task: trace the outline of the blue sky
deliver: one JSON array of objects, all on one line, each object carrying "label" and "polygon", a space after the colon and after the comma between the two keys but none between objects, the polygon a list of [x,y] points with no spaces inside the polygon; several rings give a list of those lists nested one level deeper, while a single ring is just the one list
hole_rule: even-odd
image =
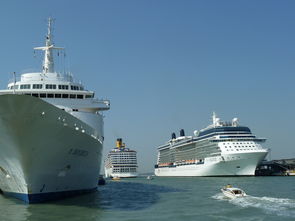
[{"label": "blue sky", "polygon": [[1,30],[0,71],[1,75],[0,86],[5,87],[13,72],[21,73],[28,70],[37,70],[41,68],[40,58],[34,58],[32,48],[43,45],[46,32],[46,18],[51,16],[56,19],[54,27],[54,40],[55,44],[66,48],[66,64],[77,79],[82,81],[88,89],[96,92],[97,97],[111,99],[111,110],[105,113],[105,153],[114,147],[116,137],[122,137],[127,146],[138,151],[140,172],[152,171],[157,156],[156,147],[169,139],[171,132],[184,128],[189,136],[194,130],[206,127],[210,122],[211,115],[214,110],[222,119],[229,120],[237,116],[242,124],[248,126],[257,136],[268,138],[265,147],[273,149],[270,156],[274,159],[295,157],[294,144],[292,140],[295,108],[294,100],[295,96],[294,78],[295,66],[295,1],[250,0],[196,1],[151,0],[65,1],[39,1],[35,0],[19,1],[10,0],[0,2],[0,24]]}]

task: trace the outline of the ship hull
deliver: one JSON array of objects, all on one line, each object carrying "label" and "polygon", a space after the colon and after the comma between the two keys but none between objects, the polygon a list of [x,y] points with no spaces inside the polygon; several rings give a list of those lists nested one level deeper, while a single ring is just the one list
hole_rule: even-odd
[{"label": "ship hull", "polygon": [[1,152],[0,157],[0,188],[5,195],[11,196],[25,201],[29,203],[34,203],[63,197],[96,190],[100,168],[102,149],[102,142],[92,134],[97,134],[93,128],[64,111],[40,99],[24,95],[0,95],[0,148]]},{"label": "ship hull", "polygon": [[128,172],[116,173],[112,172],[112,168],[108,168],[110,169],[105,169],[105,174],[106,178],[112,178],[116,177],[123,178],[134,178],[138,176],[139,175],[135,172]]},{"label": "ship hull", "polygon": [[163,167],[159,167],[155,169],[155,175],[158,176],[219,176],[251,176],[255,175],[255,170],[259,162],[261,162],[265,157],[268,151],[262,150],[263,151],[256,152],[233,154],[223,154],[222,156],[206,158],[203,164],[194,164],[177,166]]}]

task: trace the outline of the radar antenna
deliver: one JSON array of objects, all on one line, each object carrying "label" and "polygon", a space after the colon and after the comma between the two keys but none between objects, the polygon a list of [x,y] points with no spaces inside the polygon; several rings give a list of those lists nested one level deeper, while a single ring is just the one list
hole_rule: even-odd
[{"label": "radar antenna", "polygon": [[35,47],[34,50],[41,50],[45,51],[44,55],[43,70],[42,72],[45,74],[48,73],[54,73],[54,68],[53,51],[51,50],[63,50],[64,48],[59,47],[55,47],[53,42],[52,41],[52,27],[53,19],[49,17],[48,20],[48,32],[46,38],[46,46],[40,47]]},{"label": "radar antenna", "polygon": [[213,126],[215,127],[217,122],[216,117],[217,119],[217,116],[215,112],[213,112],[212,118]]}]

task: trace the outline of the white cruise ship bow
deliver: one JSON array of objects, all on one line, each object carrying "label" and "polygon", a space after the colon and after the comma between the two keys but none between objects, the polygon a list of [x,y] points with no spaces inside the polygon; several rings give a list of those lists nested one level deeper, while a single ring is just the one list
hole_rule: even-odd
[{"label": "white cruise ship bow", "polygon": [[0,91],[0,147],[1,151],[0,158],[0,188],[4,194],[32,203],[44,201],[96,190],[100,169],[104,136],[103,131],[103,117],[101,112],[110,109],[110,102],[106,100],[99,100],[94,98],[94,92],[86,90],[82,84],[74,81],[72,75],[55,72],[53,50],[62,50],[62,48],[55,47],[52,41],[52,19],[48,19],[48,33],[46,37],[46,46],[35,48],[35,50],[44,50],[44,59],[42,72],[22,74],[20,79],[15,78],[8,85],[8,89]]}]

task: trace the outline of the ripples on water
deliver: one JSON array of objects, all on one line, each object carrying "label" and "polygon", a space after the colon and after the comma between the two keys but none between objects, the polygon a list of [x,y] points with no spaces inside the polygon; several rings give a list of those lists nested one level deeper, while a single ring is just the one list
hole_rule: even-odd
[{"label": "ripples on water", "polygon": [[223,201],[227,201],[232,204],[243,208],[256,208],[261,209],[268,214],[271,214],[280,216],[293,217],[295,221],[295,200],[293,199],[276,198],[266,197],[256,197],[248,195],[248,196],[240,198],[230,199],[226,197],[221,193],[214,195],[212,198]]},{"label": "ripples on water", "polygon": [[106,186],[99,186],[99,191],[92,193],[66,199],[47,203],[27,205],[21,201],[3,196],[0,196],[0,221],[5,220],[13,221],[30,220],[69,220],[73,221],[78,220],[117,220],[122,217],[115,215],[112,218],[112,211],[121,211],[128,212],[144,210],[157,203],[160,197],[159,193],[167,193],[175,191],[181,191],[170,187],[161,186],[157,185],[132,182],[136,180],[132,178],[131,182],[117,181],[108,181]]},{"label": "ripples on water", "polygon": [[[295,190],[294,185],[295,177],[277,178],[279,177],[259,178],[255,177],[233,178],[156,178],[152,180],[148,180],[144,178],[129,179],[118,181],[107,181],[107,185],[99,187],[99,191],[95,193],[83,195],[63,200],[39,204],[28,205],[18,200],[13,199],[0,196],[0,221],[47,221],[51,220],[62,221],[68,220],[75,221],[81,220],[86,221],[164,221],[209,221],[213,220],[222,221],[232,220],[247,221],[288,221],[295,220]],[[247,197],[230,200],[224,197],[220,190],[227,182],[244,189],[248,195]]]},{"label": "ripples on water", "polygon": [[100,191],[100,196],[101,198],[100,207],[104,209],[109,209],[109,210],[113,209],[126,210],[139,210],[147,208],[157,203],[160,198],[159,193],[168,193],[170,192],[181,191],[179,190],[167,187],[150,184],[137,183],[127,182],[120,182],[116,181],[110,183],[102,188]]}]

